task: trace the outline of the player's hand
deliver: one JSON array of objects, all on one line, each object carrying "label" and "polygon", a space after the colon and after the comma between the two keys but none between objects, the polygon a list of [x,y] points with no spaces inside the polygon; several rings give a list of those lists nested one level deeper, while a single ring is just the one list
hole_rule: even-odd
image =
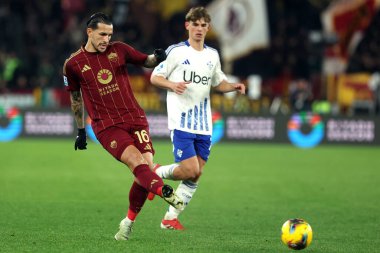
[{"label": "player's hand", "polygon": [[82,150],[87,149],[86,146],[87,146],[86,137],[86,133],[85,128],[81,129],[78,129],[78,134],[76,138],[74,147],[76,151],[77,149]]},{"label": "player's hand", "polygon": [[246,90],[246,88],[244,84],[240,83],[236,83],[235,85],[234,83],[234,87],[236,91],[241,92],[239,93],[244,95]]},{"label": "player's hand", "polygon": [[172,87],[172,91],[179,95],[182,95],[185,91],[187,88],[187,84],[192,83],[190,82],[176,82],[178,83],[174,83],[174,85]]},{"label": "player's hand", "polygon": [[155,49],[154,51],[154,55],[157,61],[157,65],[158,64],[163,61],[166,60],[167,55],[166,54],[165,50],[161,49]]}]

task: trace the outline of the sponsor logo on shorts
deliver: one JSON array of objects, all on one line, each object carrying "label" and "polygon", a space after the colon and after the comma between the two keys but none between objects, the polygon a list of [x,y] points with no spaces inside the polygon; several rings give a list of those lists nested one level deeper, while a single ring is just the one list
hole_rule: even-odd
[{"label": "sponsor logo on shorts", "polygon": [[177,155],[178,157],[182,157],[183,151],[179,149],[177,151]]},{"label": "sponsor logo on shorts", "polygon": [[116,149],[117,148],[117,144],[116,140],[114,140],[110,143],[110,147],[113,149]]},{"label": "sponsor logo on shorts", "polygon": [[147,144],[144,149],[145,150],[152,150],[151,146],[149,145],[151,144]]}]

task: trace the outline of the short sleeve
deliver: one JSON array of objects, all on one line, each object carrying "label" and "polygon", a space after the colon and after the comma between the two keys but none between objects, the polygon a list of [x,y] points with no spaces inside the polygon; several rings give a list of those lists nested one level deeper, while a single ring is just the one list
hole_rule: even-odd
[{"label": "short sleeve", "polygon": [[63,68],[63,81],[67,91],[79,91],[80,89],[80,84],[78,79],[76,76],[71,63],[70,61],[66,60],[66,61]]},{"label": "short sleeve", "polygon": [[[169,53],[167,56],[166,60],[162,62],[154,68],[152,75],[161,76],[165,78],[168,78],[173,70],[175,66],[175,56],[174,58],[175,53]],[[165,51],[168,52],[168,50]]]},{"label": "short sleeve", "polygon": [[223,80],[227,80],[227,78],[226,76],[221,69],[221,67],[219,55],[217,57],[217,62],[215,68],[215,70],[212,81],[212,86],[215,87],[219,85]]}]

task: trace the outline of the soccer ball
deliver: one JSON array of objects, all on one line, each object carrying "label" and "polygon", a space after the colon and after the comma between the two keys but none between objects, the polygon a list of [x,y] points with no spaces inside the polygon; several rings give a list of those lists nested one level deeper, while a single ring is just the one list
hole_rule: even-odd
[{"label": "soccer ball", "polygon": [[285,222],[282,227],[282,231],[281,238],[282,242],[290,248],[296,250],[300,250],[306,248],[311,243],[312,239],[312,229],[311,227],[305,220],[301,219],[290,219]]}]

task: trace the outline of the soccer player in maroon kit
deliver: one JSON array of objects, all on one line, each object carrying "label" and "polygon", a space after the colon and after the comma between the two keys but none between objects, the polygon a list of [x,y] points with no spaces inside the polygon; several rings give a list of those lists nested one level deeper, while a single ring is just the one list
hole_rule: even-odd
[{"label": "soccer player in maroon kit", "polygon": [[83,150],[87,147],[84,120],[84,104],[92,122],[92,127],[97,138],[104,148],[115,158],[129,167],[135,177],[129,193],[129,206],[127,217],[120,222],[119,230],[115,236],[115,240],[128,240],[136,217],[145,202],[149,192],[160,196],[175,208],[182,209],[183,203],[170,186],[164,184],[161,178],[152,172],[154,150],[149,134],[149,127],[145,113],[136,101],[130,85],[126,64],[130,63],[141,66],[152,68],[162,61],[166,59],[165,51],[157,48],[152,55],[147,55],[138,51],[126,44],[118,41],[110,42],[113,31],[112,21],[108,16],[102,13],[96,13],[90,17],[87,23],[87,32],[88,38],[87,43],[74,53],[66,60],[63,68],[64,82],[70,94],[71,106],[78,128],[78,134],[75,141],[75,149]]}]

